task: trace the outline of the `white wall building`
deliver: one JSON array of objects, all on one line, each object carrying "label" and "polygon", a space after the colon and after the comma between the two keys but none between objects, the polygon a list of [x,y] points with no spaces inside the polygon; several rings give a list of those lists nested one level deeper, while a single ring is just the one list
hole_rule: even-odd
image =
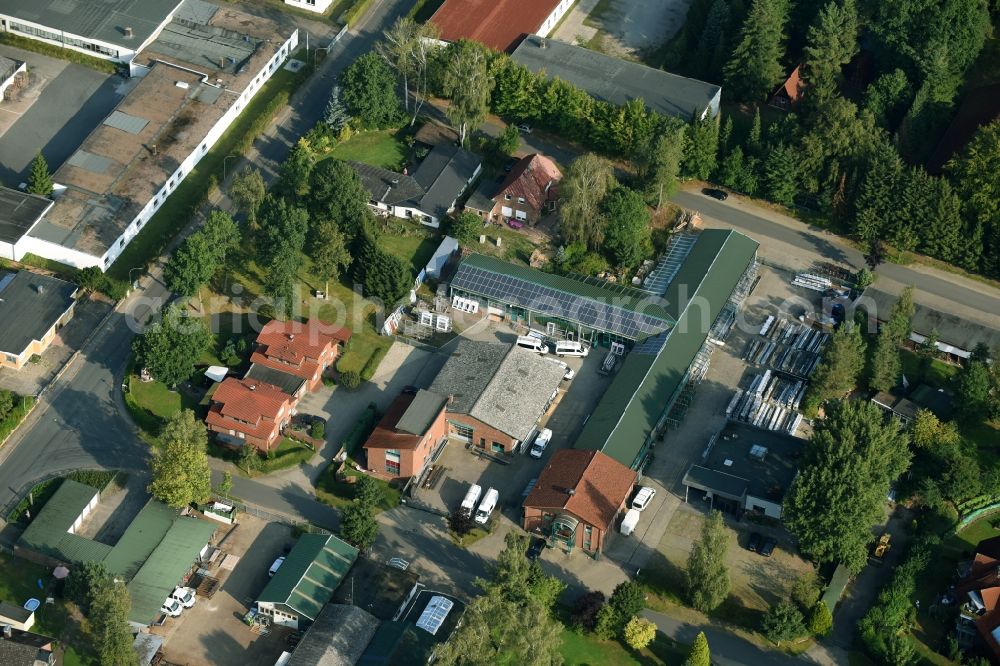
[{"label": "white wall building", "polygon": [[333,0],[284,0],[285,4],[301,9],[317,13],[324,13],[329,9],[332,4]]}]

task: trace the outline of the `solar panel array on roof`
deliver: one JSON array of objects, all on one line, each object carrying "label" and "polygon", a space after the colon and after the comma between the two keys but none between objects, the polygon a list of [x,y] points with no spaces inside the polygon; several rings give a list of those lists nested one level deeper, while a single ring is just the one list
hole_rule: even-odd
[{"label": "solar panel array on roof", "polygon": [[417,627],[423,629],[434,636],[441,626],[454,605],[453,601],[443,596],[434,596],[429,602],[416,623]]},{"label": "solar panel array on roof", "polygon": [[665,331],[670,328],[670,324],[661,317],[631,311],[617,305],[590,298],[586,298],[516,277],[497,273],[463,262],[451,284],[454,288],[501,301],[547,315],[581,323],[586,326],[636,340]]},{"label": "solar panel array on roof", "polygon": [[75,152],[67,161],[68,164],[89,171],[96,173],[106,173],[113,161],[105,157],[80,149]]},{"label": "solar panel array on roof", "polygon": [[104,124],[132,134],[137,135],[145,128],[149,121],[143,118],[135,116],[116,110],[111,113],[103,122]]}]

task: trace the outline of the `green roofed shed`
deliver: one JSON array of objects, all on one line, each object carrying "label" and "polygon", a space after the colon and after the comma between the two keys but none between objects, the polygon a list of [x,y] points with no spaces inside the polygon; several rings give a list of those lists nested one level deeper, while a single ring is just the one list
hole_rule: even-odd
[{"label": "green roofed shed", "polygon": [[178,516],[177,511],[158,501],[149,501],[126,529],[112,551],[105,560],[105,565],[111,573],[128,580],[136,574],[167,533]]},{"label": "green roofed shed", "polygon": [[110,546],[80,536],[74,533],[82,524],[84,519],[99,501],[99,491],[90,486],[67,479],[61,482],[60,486],[29,525],[18,541],[18,546],[41,554],[60,562],[77,563],[103,560],[112,550]]},{"label": "green roofed shed", "polygon": [[279,614],[296,619],[281,622],[297,627],[304,621],[309,622],[314,621],[323,607],[331,598],[333,593],[353,564],[358,554],[358,550],[332,535],[320,534],[304,534],[299,539],[271,580],[258,597],[258,607],[262,613],[272,614],[278,624]]},{"label": "green roofed shed", "polygon": [[704,230],[666,291],[667,311],[678,322],[672,329],[637,346],[628,356],[574,444],[574,448],[599,450],[634,469],[642,462],[659,421],[669,409],[686,380],[688,373],[712,326],[754,259],[758,243],[734,230]]}]

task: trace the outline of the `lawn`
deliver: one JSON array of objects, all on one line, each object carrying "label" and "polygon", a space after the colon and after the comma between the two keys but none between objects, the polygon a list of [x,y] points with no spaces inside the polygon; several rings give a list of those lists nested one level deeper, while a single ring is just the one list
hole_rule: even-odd
[{"label": "lawn", "polygon": [[936,389],[941,388],[947,389],[951,387],[953,378],[960,372],[961,367],[933,358],[927,376],[921,376],[921,358],[915,353],[905,349],[900,349],[903,373],[912,384],[924,383]]},{"label": "lawn", "polygon": [[[354,484],[340,481],[336,478],[335,470],[338,463],[331,462],[316,481],[316,495],[318,500],[338,509],[344,509],[354,498]],[[382,500],[376,509],[376,513],[394,508],[399,504],[401,495],[399,489],[383,480],[374,478],[382,490]],[[344,473],[348,476],[359,477],[363,474],[346,465]]]},{"label": "lawn", "polygon": [[[414,276],[424,269],[440,243],[440,238],[433,236],[430,229],[414,223],[400,223],[401,225],[405,224],[407,228],[405,234],[383,233],[378,240],[378,245],[383,249],[409,263]],[[418,229],[411,229],[418,226],[423,227]]]},{"label": "lawn", "polygon": [[[52,580],[50,569],[26,560],[12,557],[4,553],[0,553],[0,600],[19,606],[23,605],[30,597],[44,601],[47,596],[54,596],[50,590],[39,588],[38,581],[47,586]],[[67,613],[62,601],[51,604],[42,604],[35,614],[36,623],[32,631],[57,638],[62,632],[67,620]]]},{"label": "lawn", "polygon": [[128,390],[124,394],[125,403],[134,421],[142,432],[143,438],[148,444],[156,446],[156,438],[164,424],[175,414],[184,409],[190,409],[201,414],[197,401],[185,393],[170,390],[166,385],[158,381],[143,382],[138,375],[133,374],[131,363],[126,373]]},{"label": "lawn", "polygon": [[399,140],[399,136],[402,130],[391,129],[359,133],[340,143],[331,151],[330,156],[338,159],[359,162],[395,171],[399,171],[402,167],[408,151],[406,145]]},{"label": "lawn", "polygon": [[617,666],[680,664],[686,658],[687,649],[661,633],[657,633],[657,638],[650,646],[638,652],[633,651],[616,641],[601,641],[590,635],[567,628],[562,631],[562,644],[560,649],[565,666],[582,666],[596,664],[613,664]]},{"label": "lawn", "polygon": [[287,102],[290,95],[312,72],[308,66],[295,73],[280,68],[260,90],[217,142],[191,171],[116,260],[108,272],[113,278],[127,280],[130,269],[147,265],[160,254],[180,231],[185,228],[209,193],[212,186],[223,175],[225,157],[242,153],[268,128],[273,117]]}]

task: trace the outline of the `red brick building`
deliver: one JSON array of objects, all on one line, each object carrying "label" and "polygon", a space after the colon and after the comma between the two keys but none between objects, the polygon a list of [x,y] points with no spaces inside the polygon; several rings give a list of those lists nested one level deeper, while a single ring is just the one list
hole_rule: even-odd
[{"label": "red brick building", "polygon": [[564,449],[556,451],[539,477],[538,481],[524,502],[523,526],[526,531],[543,534],[552,546],[570,552],[577,547],[596,555],[602,551],[619,514],[623,511],[637,479],[637,473],[601,452],[593,450]]},{"label": "red brick building", "polygon": [[265,325],[256,340],[256,347],[250,358],[253,364],[291,375],[304,380],[306,391],[315,391],[321,382],[324,371],[335,363],[344,345],[350,340],[351,332],[348,328],[326,325],[315,318],[305,323],[274,320]]},{"label": "red brick building", "polygon": [[367,468],[377,476],[386,479],[404,479],[420,475],[430,462],[439,445],[447,439],[448,427],[445,416],[446,397],[422,389],[416,392],[404,392],[394,400],[373,432],[364,445],[367,461]]},{"label": "red brick building", "polygon": [[558,184],[562,178],[561,172],[552,160],[540,154],[531,154],[520,159],[512,169],[500,186],[492,201],[494,205],[488,214],[490,220],[501,221],[512,218],[534,226],[544,213],[555,209],[558,192]]},{"label": "red brick building", "polygon": [[955,588],[960,613],[956,621],[956,634],[960,648],[964,650],[987,656],[993,663],[1000,663],[1000,536],[979,541],[972,561],[960,566],[961,578]]},{"label": "red brick building", "polygon": [[293,398],[274,386],[251,379],[238,379],[229,377],[220,384],[211,398],[211,405],[206,420],[209,431],[215,432],[222,443],[232,445],[251,444],[264,453],[279,445],[282,430],[289,420],[293,412]]}]

